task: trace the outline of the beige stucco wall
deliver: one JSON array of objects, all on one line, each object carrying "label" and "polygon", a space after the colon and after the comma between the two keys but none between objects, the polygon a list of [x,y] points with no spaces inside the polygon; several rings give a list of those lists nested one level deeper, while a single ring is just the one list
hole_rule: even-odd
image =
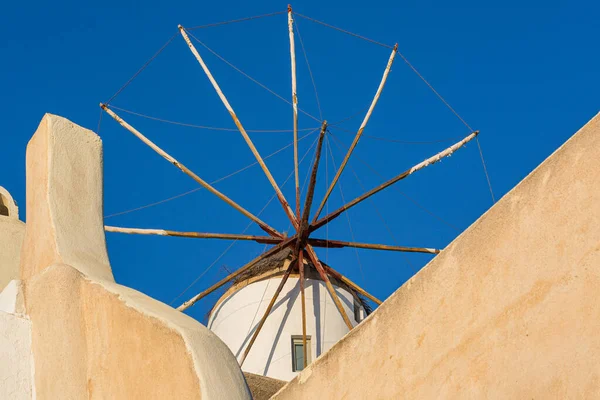
[{"label": "beige stucco wall", "polygon": [[[167,398],[190,399],[201,399],[200,383],[191,354],[195,349],[189,349],[177,327],[169,326],[168,322],[146,315],[137,307],[129,305],[116,293],[106,290],[103,283],[93,282],[68,265],[56,264],[30,280],[27,285],[26,301],[28,314],[33,322],[33,352],[36,363],[35,381],[38,398],[43,399],[63,398],[78,399],[162,399]],[[117,284],[113,284],[115,289],[120,289]]]},{"label": "beige stucco wall", "polygon": [[102,148],[100,140],[94,133],[78,126],[63,118],[47,114],[29,144],[27,151],[27,210],[28,220],[21,258],[21,275],[24,287],[25,310],[32,322],[32,351],[35,364],[35,392],[38,399],[166,399],[250,399],[250,394],[239,366],[230,351],[214,334],[193,319],[143,294],[115,283],[106,251],[102,217]]},{"label": "beige stucco wall", "polygon": [[0,186],[0,206],[10,214],[7,216],[2,213],[0,216],[0,291],[12,280],[19,278],[19,269],[21,248],[25,231],[25,224],[19,220],[18,209],[12,197],[8,191]]},{"label": "beige stucco wall", "polygon": [[526,398],[551,399],[600,397],[600,205],[600,113],[453,242],[438,256],[390,297],[366,320],[279,392],[273,399],[284,400],[315,398],[340,399]]},{"label": "beige stucco wall", "polygon": [[100,138],[91,131],[82,128],[62,117],[46,114],[27,147],[26,160],[26,181],[27,191],[26,200],[28,224],[23,247],[21,269],[21,279],[26,280],[52,264],[63,263],[73,266],[86,275],[102,279],[114,280],[109,263],[103,231],[102,165],[102,144]]}]

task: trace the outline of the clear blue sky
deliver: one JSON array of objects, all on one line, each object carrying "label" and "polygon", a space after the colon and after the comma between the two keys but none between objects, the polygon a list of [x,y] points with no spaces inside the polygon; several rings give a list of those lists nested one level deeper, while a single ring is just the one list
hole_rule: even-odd
[{"label": "clear blue sky", "polygon": [[[600,110],[598,1],[416,2],[350,2],[310,1],[294,4],[295,11],[389,44],[399,43],[399,49],[470,124],[481,131],[480,138],[496,198],[500,198]],[[7,2],[0,16],[2,139],[0,149],[0,184],[13,193],[25,216],[25,147],[45,111],[62,115],[83,126],[97,130],[100,101],[106,101],[181,25],[190,26],[285,10],[286,2],[168,2],[151,0],[107,2]],[[349,212],[356,241],[443,248],[492,205],[476,145],[470,144],[450,158],[398,184],[398,189],[447,223],[443,223],[391,188]],[[361,111],[371,102],[390,51],[304,20],[297,19],[315,78],[324,117],[333,122]],[[111,104],[153,116],[194,124],[233,128],[233,123],[182,39],[178,38]],[[229,242],[107,234],[108,248],[117,281],[169,303],[227,248]],[[105,216],[192,190],[197,184],[163,160],[105,115],[99,132],[104,142]],[[435,141],[470,133],[402,61],[398,58],[365,135],[408,141]],[[234,64],[287,99],[290,93],[289,52],[285,14],[270,18],[193,31],[196,36]],[[178,127],[123,114],[135,126],[206,180],[216,180],[255,161],[239,133]],[[158,206],[106,219],[109,225],[236,233],[243,231],[249,221],[204,190]],[[330,250],[320,256],[378,297],[385,298],[430,260],[431,256],[359,251],[362,272],[353,249]],[[247,129],[291,129],[291,108],[198,47]],[[447,146],[449,142],[425,145],[394,143],[364,137],[355,153],[388,178]],[[215,186],[256,214],[274,193],[260,169],[256,166]],[[176,305],[257,255],[265,246],[239,242],[179,300]],[[319,115],[304,59],[298,43],[299,106],[314,115]],[[252,138],[264,156],[291,142],[290,133],[252,133]],[[293,169],[291,148],[267,160],[280,185]],[[261,216],[279,230],[289,229],[281,207],[274,201]],[[342,216],[319,235],[351,241],[347,219]],[[367,188],[382,181],[354,156],[350,164]],[[362,192],[349,169],[341,180],[346,201]],[[334,170],[330,157],[323,164],[316,198],[320,199]],[[215,296],[194,307],[189,313],[202,320]],[[357,130],[362,114],[341,125],[347,130]],[[343,204],[337,189],[329,202],[331,208]],[[300,128],[314,127],[317,123],[301,115]],[[340,138],[349,143],[353,134],[331,129]],[[343,153],[333,145],[334,161],[339,164]],[[301,155],[311,144],[314,136],[301,142]],[[293,200],[293,179],[283,190]],[[393,237],[379,218],[378,212],[385,218]],[[309,164],[306,160],[301,171],[304,177]],[[248,232],[261,233],[254,225]]]}]

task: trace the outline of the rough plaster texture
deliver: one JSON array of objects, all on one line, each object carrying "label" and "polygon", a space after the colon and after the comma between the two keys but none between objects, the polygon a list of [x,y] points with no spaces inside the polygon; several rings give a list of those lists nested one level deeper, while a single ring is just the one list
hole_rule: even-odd
[{"label": "rough plaster texture", "polygon": [[47,114],[29,144],[27,154],[27,207],[28,220],[21,262],[21,274],[25,283],[25,305],[32,322],[32,349],[36,366],[35,381],[36,396],[41,399],[130,399],[134,398],[153,399],[175,398],[182,399],[250,399],[250,394],[239,366],[228,348],[211,332],[193,319],[149,297],[114,282],[106,251],[102,218],[102,149],[100,140],[94,133],[77,126],[63,118]]},{"label": "rough plaster texture", "polygon": [[600,280],[600,113],[461,235],[430,263],[389,298],[368,318],[273,397],[278,400],[316,398],[341,399],[524,398],[600,398],[600,304],[598,298]]},{"label": "rough plaster texture", "polygon": [[4,289],[0,294],[0,310],[6,313],[15,314],[25,314],[25,310],[23,292],[23,286],[21,280],[13,280],[8,283]]},{"label": "rough plaster texture", "polygon": [[0,187],[0,292],[11,280],[18,279],[22,243],[25,232],[25,224],[18,219],[18,209],[10,194],[2,187]]},{"label": "rough plaster texture", "polygon": [[107,254],[103,226],[102,171],[102,144],[100,138],[91,131],[84,129],[61,117],[50,114],[46,114],[28,145],[26,157],[27,170],[26,179],[27,193],[26,200],[28,224],[26,231],[22,258],[21,279],[25,280],[35,275],[49,265],[61,263],[73,266],[87,276],[114,281]]},{"label": "rough plaster texture", "polygon": [[27,317],[15,315],[0,311],[0,399],[21,400],[28,400],[32,399],[32,364],[31,347],[31,322]]}]

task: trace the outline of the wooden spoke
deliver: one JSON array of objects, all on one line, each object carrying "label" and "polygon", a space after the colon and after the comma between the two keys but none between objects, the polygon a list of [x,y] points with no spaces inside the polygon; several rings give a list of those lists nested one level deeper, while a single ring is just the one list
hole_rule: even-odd
[{"label": "wooden spoke", "polygon": [[257,337],[261,330],[273,307],[279,295],[288,279],[291,272],[294,266],[296,261],[292,261],[284,274],[280,283],[273,296],[258,325],[252,337],[243,354],[240,362],[240,366],[243,364]]},{"label": "wooden spoke", "polygon": [[306,245],[306,250],[313,264],[316,268],[321,278],[325,283],[328,290],[336,306],[349,330],[352,330],[353,328],[352,324],[349,318],[344,309],[342,304],[331,283],[327,275],[312,246]]},{"label": "wooden spoke", "polygon": [[273,236],[282,238],[284,236],[276,230],[242,207],[198,176],[147,138],[141,133],[121,118],[105,104],[100,104],[101,108],[105,111],[122,126],[133,134],[164,158],[209,191],[253,221],[257,223],[263,230]]},{"label": "wooden spoke", "polygon": [[105,231],[112,232],[129,234],[152,235],[183,237],[191,238],[208,239],[241,240],[250,241],[255,241],[264,244],[279,244],[283,239],[269,236],[261,236],[238,234],[205,233],[199,232],[183,232],[159,229],[151,229],[129,228],[123,227],[105,226]]},{"label": "wooden spoke", "polygon": [[293,117],[294,156],[295,176],[296,200],[296,218],[300,220],[300,191],[299,176],[298,153],[298,104],[296,78],[296,69],[295,46],[293,24],[292,10],[291,5],[288,5],[288,26],[290,46],[291,68],[291,83],[292,95]]},{"label": "wooden spoke", "polygon": [[232,107],[225,96],[202,58],[195,47],[190,40],[184,28],[180,24],[179,26],[180,32],[191,51],[201,66],[224,105],[227,109],[241,134],[257,160],[275,191],[279,200],[283,207],[286,214],[296,229],[298,228],[298,222],[293,212],[279,187],[265,163],[234,111]]},{"label": "wooden spoke", "polygon": [[309,229],[311,232],[321,227],[337,217],[345,211],[375,194],[383,190],[397,182],[405,178],[421,169],[433,164],[450,155],[455,151],[460,148],[473,139],[478,135],[479,131],[475,131],[460,141],[439,153],[425,160],[375,188],[351,201],[343,206],[317,221],[312,223]]},{"label": "wooden spoke", "polygon": [[367,292],[359,286],[349,279],[329,266],[324,266],[328,274],[345,283],[359,293],[368,298],[374,302],[379,306],[382,302],[372,295]]},{"label": "wooden spoke", "polygon": [[[434,254],[440,253],[440,249],[414,247],[394,246],[389,245],[373,244],[352,242],[311,238],[308,239],[308,243],[314,246],[318,247],[337,248],[350,247],[367,249],[406,252],[412,252]],[[277,240],[276,238],[271,240]]]},{"label": "wooden spoke", "polygon": [[268,257],[278,252],[282,249],[290,245],[297,237],[295,235],[286,239],[266,252],[257,257],[236,271],[226,277],[209,288],[190,299],[176,309],[180,311],[184,311],[201,299],[224,285],[233,279],[254,266],[255,264]]},{"label": "wooden spoke", "polygon": [[329,187],[314,217],[313,222],[317,220],[329,197],[341,175],[354,149],[358,143],[367,124],[378,101],[384,87],[396,54],[398,45],[396,44],[392,51],[385,69],[383,75],[382,79],[370,106],[363,120],[347,153],[339,167],[334,178]]},{"label": "wooden spoke", "polygon": [[304,284],[305,274],[303,254],[302,250],[298,255],[299,282],[301,295],[302,324],[303,354],[303,365],[305,369],[307,365],[307,356],[308,352],[307,347],[306,324],[306,317],[305,294],[305,289]]},{"label": "wooden spoke", "polygon": [[308,228],[308,220],[312,203],[314,196],[314,192],[321,153],[324,136],[327,128],[327,121],[323,121],[322,125],[315,156],[305,203],[303,213],[298,232],[299,239],[297,242],[294,254],[297,255],[300,249],[306,241],[309,233]]}]

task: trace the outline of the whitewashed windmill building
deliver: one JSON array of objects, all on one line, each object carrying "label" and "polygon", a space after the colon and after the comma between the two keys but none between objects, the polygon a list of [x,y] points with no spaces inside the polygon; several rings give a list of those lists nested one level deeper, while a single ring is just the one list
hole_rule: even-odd
[{"label": "whitewashed windmill building", "polygon": [[[279,286],[292,259],[292,250],[285,249],[259,263],[252,269],[238,278],[216,303],[210,313],[208,327],[226,343],[236,357],[241,360],[247,346],[260,323],[261,318]],[[244,371],[287,381],[291,380],[304,366],[302,319],[302,311],[298,270],[293,270],[287,280],[260,332],[250,350],[242,366]],[[305,298],[307,360],[308,364],[342,338],[349,330],[329,294],[325,284],[312,264],[305,261]],[[354,326],[364,319],[370,311],[368,304],[358,293],[339,280],[330,278],[346,312]]]}]

